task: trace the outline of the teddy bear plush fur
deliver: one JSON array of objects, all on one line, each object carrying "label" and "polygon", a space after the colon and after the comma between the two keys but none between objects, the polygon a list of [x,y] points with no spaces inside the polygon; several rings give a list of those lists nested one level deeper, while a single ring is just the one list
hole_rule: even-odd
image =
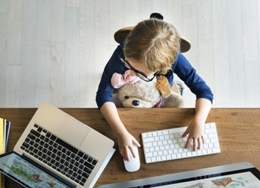
[{"label": "teddy bear plush fur", "polygon": [[183,97],[179,94],[175,92],[171,91],[168,81],[166,77],[162,78],[155,78],[153,81],[149,82],[144,81],[140,79],[140,80],[134,83],[128,84],[126,84],[117,89],[115,93],[113,95],[113,99],[117,107],[140,108],[164,107],[171,108],[175,108],[183,106],[184,102]]}]

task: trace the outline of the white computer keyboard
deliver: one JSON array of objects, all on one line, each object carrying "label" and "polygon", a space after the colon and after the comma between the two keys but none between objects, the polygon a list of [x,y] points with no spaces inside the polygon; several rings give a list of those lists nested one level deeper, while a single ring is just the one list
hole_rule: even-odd
[{"label": "white computer keyboard", "polygon": [[204,135],[205,143],[202,145],[200,150],[192,151],[192,142],[187,149],[184,148],[187,138],[188,137],[182,138],[181,134],[183,134],[187,127],[182,127],[163,130],[159,130],[150,132],[146,132],[141,134],[142,138],[145,159],[146,163],[151,163],[172,160],[186,158],[199,156],[213,154],[220,153],[220,147],[216,128],[216,124],[214,122],[210,123],[206,123],[204,126]]}]

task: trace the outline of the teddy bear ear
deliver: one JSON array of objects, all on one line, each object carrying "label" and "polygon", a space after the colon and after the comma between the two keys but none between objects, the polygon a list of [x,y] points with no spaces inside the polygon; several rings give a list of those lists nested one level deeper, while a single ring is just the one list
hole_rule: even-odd
[{"label": "teddy bear ear", "polygon": [[165,98],[166,98],[171,94],[171,90],[170,85],[166,77],[164,76],[158,76],[157,78],[156,87],[159,91],[164,99]]}]

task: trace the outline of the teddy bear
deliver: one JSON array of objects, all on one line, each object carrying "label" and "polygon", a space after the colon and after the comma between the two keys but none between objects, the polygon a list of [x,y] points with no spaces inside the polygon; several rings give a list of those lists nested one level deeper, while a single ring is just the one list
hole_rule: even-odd
[{"label": "teddy bear", "polygon": [[165,76],[161,76],[155,77],[152,81],[148,82],[145,81],[136,76],[131,76],[130,71],[131,70],[127,70],[123,75],[116,73],[112,76],[111,82],[112,86],[116,89],[112,96],[116,107],[137,108],[165,108],[163,107],[171,108],[175,108],[182,107],[184,103],[183,97],[178,93],[172,91],[170,87],[167,79]]}]

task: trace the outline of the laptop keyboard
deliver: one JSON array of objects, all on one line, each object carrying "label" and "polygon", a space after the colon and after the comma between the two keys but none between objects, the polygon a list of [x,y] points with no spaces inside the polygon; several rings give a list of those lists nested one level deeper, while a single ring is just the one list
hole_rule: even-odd
[{"label": "laptop keyboard", "polygon": [[98,161],[96,159],[65,142],[56,136],[39,126],[35,124],[34,127],[27,136],[21,147],[21,149],[38,159],[49,166],[72,180],[79,185],[83,186],[86,181],[93,170]]}]

